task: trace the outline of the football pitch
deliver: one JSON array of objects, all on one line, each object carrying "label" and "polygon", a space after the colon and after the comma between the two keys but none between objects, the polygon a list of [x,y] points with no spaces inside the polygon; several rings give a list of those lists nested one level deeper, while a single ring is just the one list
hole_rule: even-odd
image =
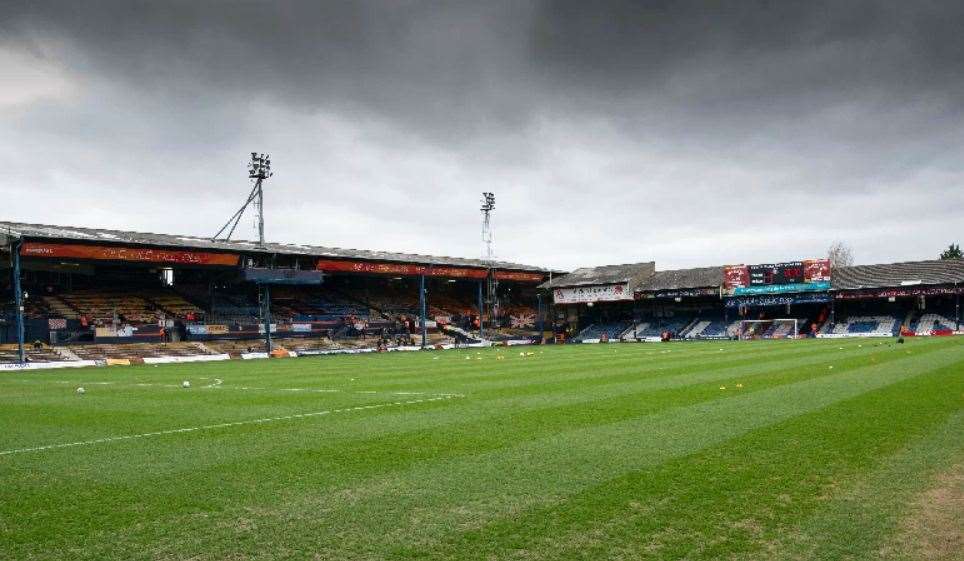
[{"label": "football pitch", "polygon": [[964,337],[932,337],[897,343],[892,339],[616,344],[522,347],[91,369],[0,373],[0,559],[197,559],[406,559],[549,560],[572,559],[952,559],[961,554],[964,506]]}]

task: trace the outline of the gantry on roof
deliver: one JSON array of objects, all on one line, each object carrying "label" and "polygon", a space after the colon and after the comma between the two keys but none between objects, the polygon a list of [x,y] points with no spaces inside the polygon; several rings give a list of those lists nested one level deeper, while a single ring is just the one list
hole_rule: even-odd
[{"label": "gantry on roof", "polygon": [[108,244],[124,244],[155,247],[213,250],[247,253],[299,255],[311,257],[343,258],[364,260],[429,265],[491,268],[548,273],[548,269],[515,263],[500,261],[489,262],[476,259],[337,248],[296,244],[266,243],[263,248],[255,241],[226,241],[192,236],[149,233],[77,227],[31,224],[0,221],[0,236],[38,240],[92,242]]}]

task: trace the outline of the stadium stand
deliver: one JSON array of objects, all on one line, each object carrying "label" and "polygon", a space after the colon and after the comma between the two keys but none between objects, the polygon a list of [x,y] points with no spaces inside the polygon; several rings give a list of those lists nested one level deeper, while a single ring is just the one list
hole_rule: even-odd
[{"label": "stadium stand", "polygon": [[[226,353],[233,356],[263,350],[261,292],[250,273],[278,267],[292,273],[283,278],[300,282],[272,286],[273,344],[297,353],[411,344],[411,335],[419,335],[419,276],[426,277],[428,344],[479,341],[478,289],[490,264],[473,260],[278,244],[259,249],[248,242],[215,242],[199,238],[0,222],[3,234],[37,242],[38,250],[24,255],[24,315],[27,340],[56,343],[28,350],[30,361],[141,359]],[[960,328],[954,301],[964,280],[964,259],[840,267],[832,272],[830,289],[787,297],[781,292],[738,299],[723,290],[723,266],[657,271],[653,262],[579,269],[570,274],[557,274],[541,287],[543,305],[561,297],[545,328],[566,336],[581,328],[572,340],[658,340],[665,334],[676,339],[691,340],[742,335],[763,338],[795,336],[789,322],[761,323],[742,327],[738,318],[797,317],[801,334],[810,334],[815,325],[823,336],[891,336],[896,334],[947,335]],[[538,320],[536,284],[549,275],[546,270],[499,262],[508,273],[496,288],[500,304],[494,318],[486,308],[484,337],[492,342],[534,338]],[[0,344],[14,340],[9,245],[2,245]],[[0,363],[17,360],[9,348],[0,347]],[[528,275],[528,281],[513,284],[513,275]],[[826,321],[834,303],[836,323]]]}]

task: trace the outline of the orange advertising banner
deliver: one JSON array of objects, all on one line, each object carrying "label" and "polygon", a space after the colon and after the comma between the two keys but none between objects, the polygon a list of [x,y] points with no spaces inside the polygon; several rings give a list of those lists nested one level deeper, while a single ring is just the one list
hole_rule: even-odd
[{"label": "orange advertising banner", "polygon": [[402,263],[372,262],[348,260],[318,259],[315,269],[330,272],[343,272],[367,274],[379,274],[416,276],[421,275],[437,277],[480,279],[486,278],[488,272],[484,269],[406,264]]},{"label": "orange advertising banner", "polygon": [[[487,269],[466,267],[444,266],[435,266],[399,263],[356,261],[352,260],[319,259],[316,264],[316,270],[328,272],[342,272],[364,274],[376,274],[406,276],[416,276],[423,275],[433,277],[482,280],[486,278],[488,274]],[[504,280],[530,282],[541,282],[543,278],[542,274],[511,271],[496,271],[495,275],[497,279]]]},{"label": "orange advertising banner", "polygon": [[240,256],[236,254],[218,253],[188,250],[170,250],[146,248],[53,243],[25,242],[21,248],[21,255],[25,257],[57,258],[162,263],[191,265],[236,266],[239,262]]},{"label": "orange advertising banner", "polygon": [[495,274],[496,280],[502,280],[540,283],[547,279],[545,274],[534,272],[513,271],[496,270]]}]

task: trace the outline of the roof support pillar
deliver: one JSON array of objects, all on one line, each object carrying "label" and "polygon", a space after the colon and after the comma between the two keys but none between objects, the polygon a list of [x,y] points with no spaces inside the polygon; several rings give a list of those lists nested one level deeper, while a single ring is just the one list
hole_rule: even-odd
[{"label": "roof support pillar", "polygon": [[425,274],[419,276],[419,299],[420,315],[421,337],[421,347],[423,350],[426,346],[427,338],[427,299],[425,281]]},{"label": "roof support pillar", "polygon": [[957,283],[955,283],[955,314],[956,326],[955,330],[960,332],[961,328],[961,321],[960,298],[960,292],[957,291]]},{"label": "roof support pillar", "polygon": [[483,281],[478,281],[478,302],[479,324],[479,338],[484,340],[483,329],[484,329],[483,322],[484,307],[483,288]]},{"label": "roof support pillar", "polygon": [[263,314],[263,319],[265,335],[265,345],[266,351],[270,358],[272,350],[272,341],[270,328],[271,326],[271,315],[270,302],[271,298],[270,291],[270,285],[266,283],[261,285],[263,290],[262,294]]},{"label": "roof support pillar", "polygon": [[18,345],[18,358],[20,365],[26,362],[24,343],[24,315],[23,294],[21,284],[20,253],[21,241],[16,241],[11,246],[11,255],[13,263],[12,272],[12,285],[14,293],[15,315],[15,326]]},{"label": "roof support pillar", "polygon": [[544,314],[542,294],[537,291],[537,328],[539,340],[539,344],[543,344],[544,326]]}]

